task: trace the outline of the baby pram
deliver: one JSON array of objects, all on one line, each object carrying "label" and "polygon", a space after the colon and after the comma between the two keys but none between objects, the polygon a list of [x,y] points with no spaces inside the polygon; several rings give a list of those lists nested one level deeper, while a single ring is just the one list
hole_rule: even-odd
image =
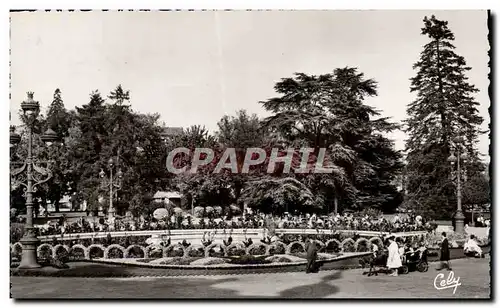
[{"label": "baby pram", "polygon": [[427,272],[429,267],[428,262],[428,252],[426,248],[423,248],[413,252],[406,252],[405,257],[404,264],[408,269],[408,271],[414,271],[416,270],[420,272]]}]

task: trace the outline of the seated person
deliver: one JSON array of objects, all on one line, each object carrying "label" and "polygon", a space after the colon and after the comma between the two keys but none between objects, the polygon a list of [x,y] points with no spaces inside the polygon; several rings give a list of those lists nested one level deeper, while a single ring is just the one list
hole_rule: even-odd
[{"label": "seated person", "polygon": [[419,255],[415,254],[415,250],[412,246],[408,244],[406,247],[405,254],[406,260],[413,261],[417,258],[417,256]]},{"label": "seated person", "polygon": [[482,250],[479,246],[475,239],[475,235],[471,235],[469,240],[465,243],[464,248],[464,253],[467,254],[471,254],[475,256],[476,257],[481,257],[482,255]]},{"label": "seated person", "polygon": [[404,244],[403,245],[400,241],[400,243],[398,243],[399,248],[398,251],[401,258],[401,260],[404,264],[406,261],[406,252],[405,254],[406,250]]}]

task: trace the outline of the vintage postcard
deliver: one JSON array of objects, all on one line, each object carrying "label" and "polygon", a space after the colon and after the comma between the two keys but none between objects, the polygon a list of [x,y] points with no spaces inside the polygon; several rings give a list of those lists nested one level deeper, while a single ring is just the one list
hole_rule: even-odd
[{"label": "vintage postcard", "polygon": [[201,299],[491,299],[491,259],[490,102],[491,12],[484,10],[391,10],[254,10],[22,10],[10,12],[10,289],[12,299]]}]

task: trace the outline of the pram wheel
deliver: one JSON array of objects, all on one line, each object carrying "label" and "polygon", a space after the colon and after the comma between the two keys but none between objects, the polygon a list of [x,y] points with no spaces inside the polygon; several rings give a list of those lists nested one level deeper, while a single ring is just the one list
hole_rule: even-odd
[{"label": "pram wheel", "polygon": [[420,272],[427,272],[429,267],[427,262],[419,262],[417,265],[417,270]]},{"label": "pram wheel", "polygon": [[409,270],[408,266],[404,265],[400,268],[401,275],[402,274],[408,274]]}]

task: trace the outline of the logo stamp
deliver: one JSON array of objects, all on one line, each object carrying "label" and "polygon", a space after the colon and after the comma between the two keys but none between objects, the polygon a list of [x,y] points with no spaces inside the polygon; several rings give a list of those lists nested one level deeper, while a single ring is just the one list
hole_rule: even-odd
[{"label": "logo stamp", "polygon": [[461,285],[460,281],[460,277],[457,276],[455,279],[455,275],[453,271],[450,271],[448,276],[445,280],[445,274],[441,273],[440,273],[435,277],[434,282],[434,287],[438,290],[442,290],[446,289],[453,288],[453,293],[454,295],[456,291],[459,285],[460,286]]}]

